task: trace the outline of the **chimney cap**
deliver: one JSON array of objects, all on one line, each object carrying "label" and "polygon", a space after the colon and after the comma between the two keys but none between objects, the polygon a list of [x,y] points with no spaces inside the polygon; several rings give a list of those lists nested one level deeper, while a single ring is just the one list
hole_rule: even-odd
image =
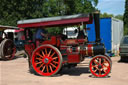
[{"label": "chimney cap", "polygon": [[97,10],[93,13],[96,14],[100,14],[100,12],[101,11]]}]

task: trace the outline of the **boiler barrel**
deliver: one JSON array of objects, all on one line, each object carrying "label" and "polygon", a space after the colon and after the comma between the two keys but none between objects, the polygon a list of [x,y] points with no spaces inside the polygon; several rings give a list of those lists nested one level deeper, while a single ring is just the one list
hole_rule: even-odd
[{"label": "boiler barrel", "polygon": [[85,55],[86,56],[91,56],[100,55],[104,55],[105,53],[105,48],[103,44],[88,44],[81,47],[81,53]]}]

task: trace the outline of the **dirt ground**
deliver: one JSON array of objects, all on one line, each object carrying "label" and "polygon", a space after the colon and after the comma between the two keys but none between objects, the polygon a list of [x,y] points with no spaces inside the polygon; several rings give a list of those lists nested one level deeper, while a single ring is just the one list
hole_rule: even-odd
[{"label": "dirt ground", "polygon": [[67,69],[63,69],[61,73],[61,75],[58,75],[54,77],[47,77],[39,76],[32,74],[29,73],[28,68],[27,58],[19,57],[13,60],[8,61],[4,61],[0,60],[0,85],[128,85],[128,63],[124,63],[120,62],[119,64],[120,57],[113,57],[112,60],[113,62],[112,67],[112,71],[109,75],[108,77],[104,78],[96,78],[92,77],[90,72],[89,71],[88,64],[90,59],[85,59],[85,61],[80,64],[75,68]]}]

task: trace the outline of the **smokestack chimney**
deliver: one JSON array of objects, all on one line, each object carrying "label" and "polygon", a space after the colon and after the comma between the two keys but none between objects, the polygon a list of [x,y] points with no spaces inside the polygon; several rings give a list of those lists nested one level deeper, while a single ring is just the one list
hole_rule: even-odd
[{"label": "smokestack chimney", "polygon": [[97,11],[95,12],[94,13],[94,19],[95,27],[96,39],[96,43],[100,43],[101,42],[100,33],[100,13],[101,12]]}]

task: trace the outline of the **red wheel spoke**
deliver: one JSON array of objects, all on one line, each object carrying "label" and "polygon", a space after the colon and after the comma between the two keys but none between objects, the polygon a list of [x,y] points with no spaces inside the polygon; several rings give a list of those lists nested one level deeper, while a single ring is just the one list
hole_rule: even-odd
[{"label": "red wheel spoke", "polygon": [[[101,55],[93,57],[93,59],[91,61],[89,66],[91,67],[89,67],[92,74],[97,77],[104,77],[108,75],[111,69],[110,64],[110,60],[109,62],[108,58],[103,55]],[[103,62],[102,63],[102,61],[103,61]]]},{"label": "red wheel spoke", "polygon": [[36,55],[37,55],[43,58],[43,56],[37,52]]},{"label": "red wheel spoke", "polygon": [[98,62],[96,60],[95,58],[94,63],[98,65]]},{"label": "red wheel spoke", "polygon": [[48,66],[47,65],[46,67],[48,74],[49,72]]},{"label": "red wheel spoke", "polygon": [[99,64],[101,64],[101,58],[99,58]]},{"label": "red wheel spoke", "polygon": [[55,53],[54,51],[54,53],[49,57],[53,57]]},{"label": "red wheel spoke", "polygon": [[58,64],[58,62],[54,61],[53,62],[53,63]]},{"label": "red wheel spoke", "polygon": [[94,67],[97,68],[99,67],[96,65],[91,66],[94,68]]},{"label": "red wheel spoke", "polygon": [[59,57],[53,57],[55,58],[51,58],[54,60],[58,58]]},{"label": "red wheel spoke", "polygon": [[94,71],[95,73],[98,69],[98,65],[94,65],[91,67],[96,68]]},{"label": "red wheel spoke", "polygon": [[43,56],[45,56],[44,52],[42,51]]},{"label": "red wheel spoke", "polygon": [[104,58],[104,63],[109,63],[105,60]]},{"label": "red wheel spoke", "polygon": [[47,48],[45,48],[45,53],[47,56]]},{"label": "red wheel spoke", "polygon": [[102,70],[106,73],[108,71],[104,69]]},{"label": "red wheel spoke", "polygon": [[48,58],[50,55],[52,50],[51,48],[48,54]]},{"label": "red wheel spoke", "polygon": [[43,73],[44,71],[46,66],[44,66],[42,70]]},{"label": "red wheel spoke", "polygon": [[95,69],[94,72],[95,72],[99,69]]},{"label": "red wheel spoke", "polygon": [[52,73],[53,71],[53,70],[50,64],[49,66]]},{"label": "red wheel spoke", "polygon": [[57,68],[54,64],[50,63],[54,68]]},{"label": "red wheel spoke", "polygon": [[43,62],[38,68],[40,69],[44,64]]},{"label": "red wheel spoke", "polygon": [[99,70],[99,75],[101,75],[101,70]]},{"label": "red wheel spoke", "polygon": [[108,68],[108,66],[107,66],[104,64],[103,63],[103,67],[107,67]]},{"label": "red wheel spoke", "polygon": [[104,61],[102,65],[106,67],[108,67],[104,64],[109,64],[109,62],[108,61],[104,59]]},{"label": "red wheel spoke", "polygon": [[40,58],[35,58],[38,60],[42,61],[42,59]]},{"label": "red wheel spoke", "polygon": [[41,62],[37,62],[36,65],[39,64],[43,63]]},{"label": "red wheel spoke", "polygon": [[39,47],[38,47],[33,51],[32,60],[31,60],[34,71],[38,74],[44,76],[51,76],[56,74],[60,69],[62,65],[63,60],[62,62],[62,56],[57,48],[51,45],[45,45],[47,44],[43,45]]}]

